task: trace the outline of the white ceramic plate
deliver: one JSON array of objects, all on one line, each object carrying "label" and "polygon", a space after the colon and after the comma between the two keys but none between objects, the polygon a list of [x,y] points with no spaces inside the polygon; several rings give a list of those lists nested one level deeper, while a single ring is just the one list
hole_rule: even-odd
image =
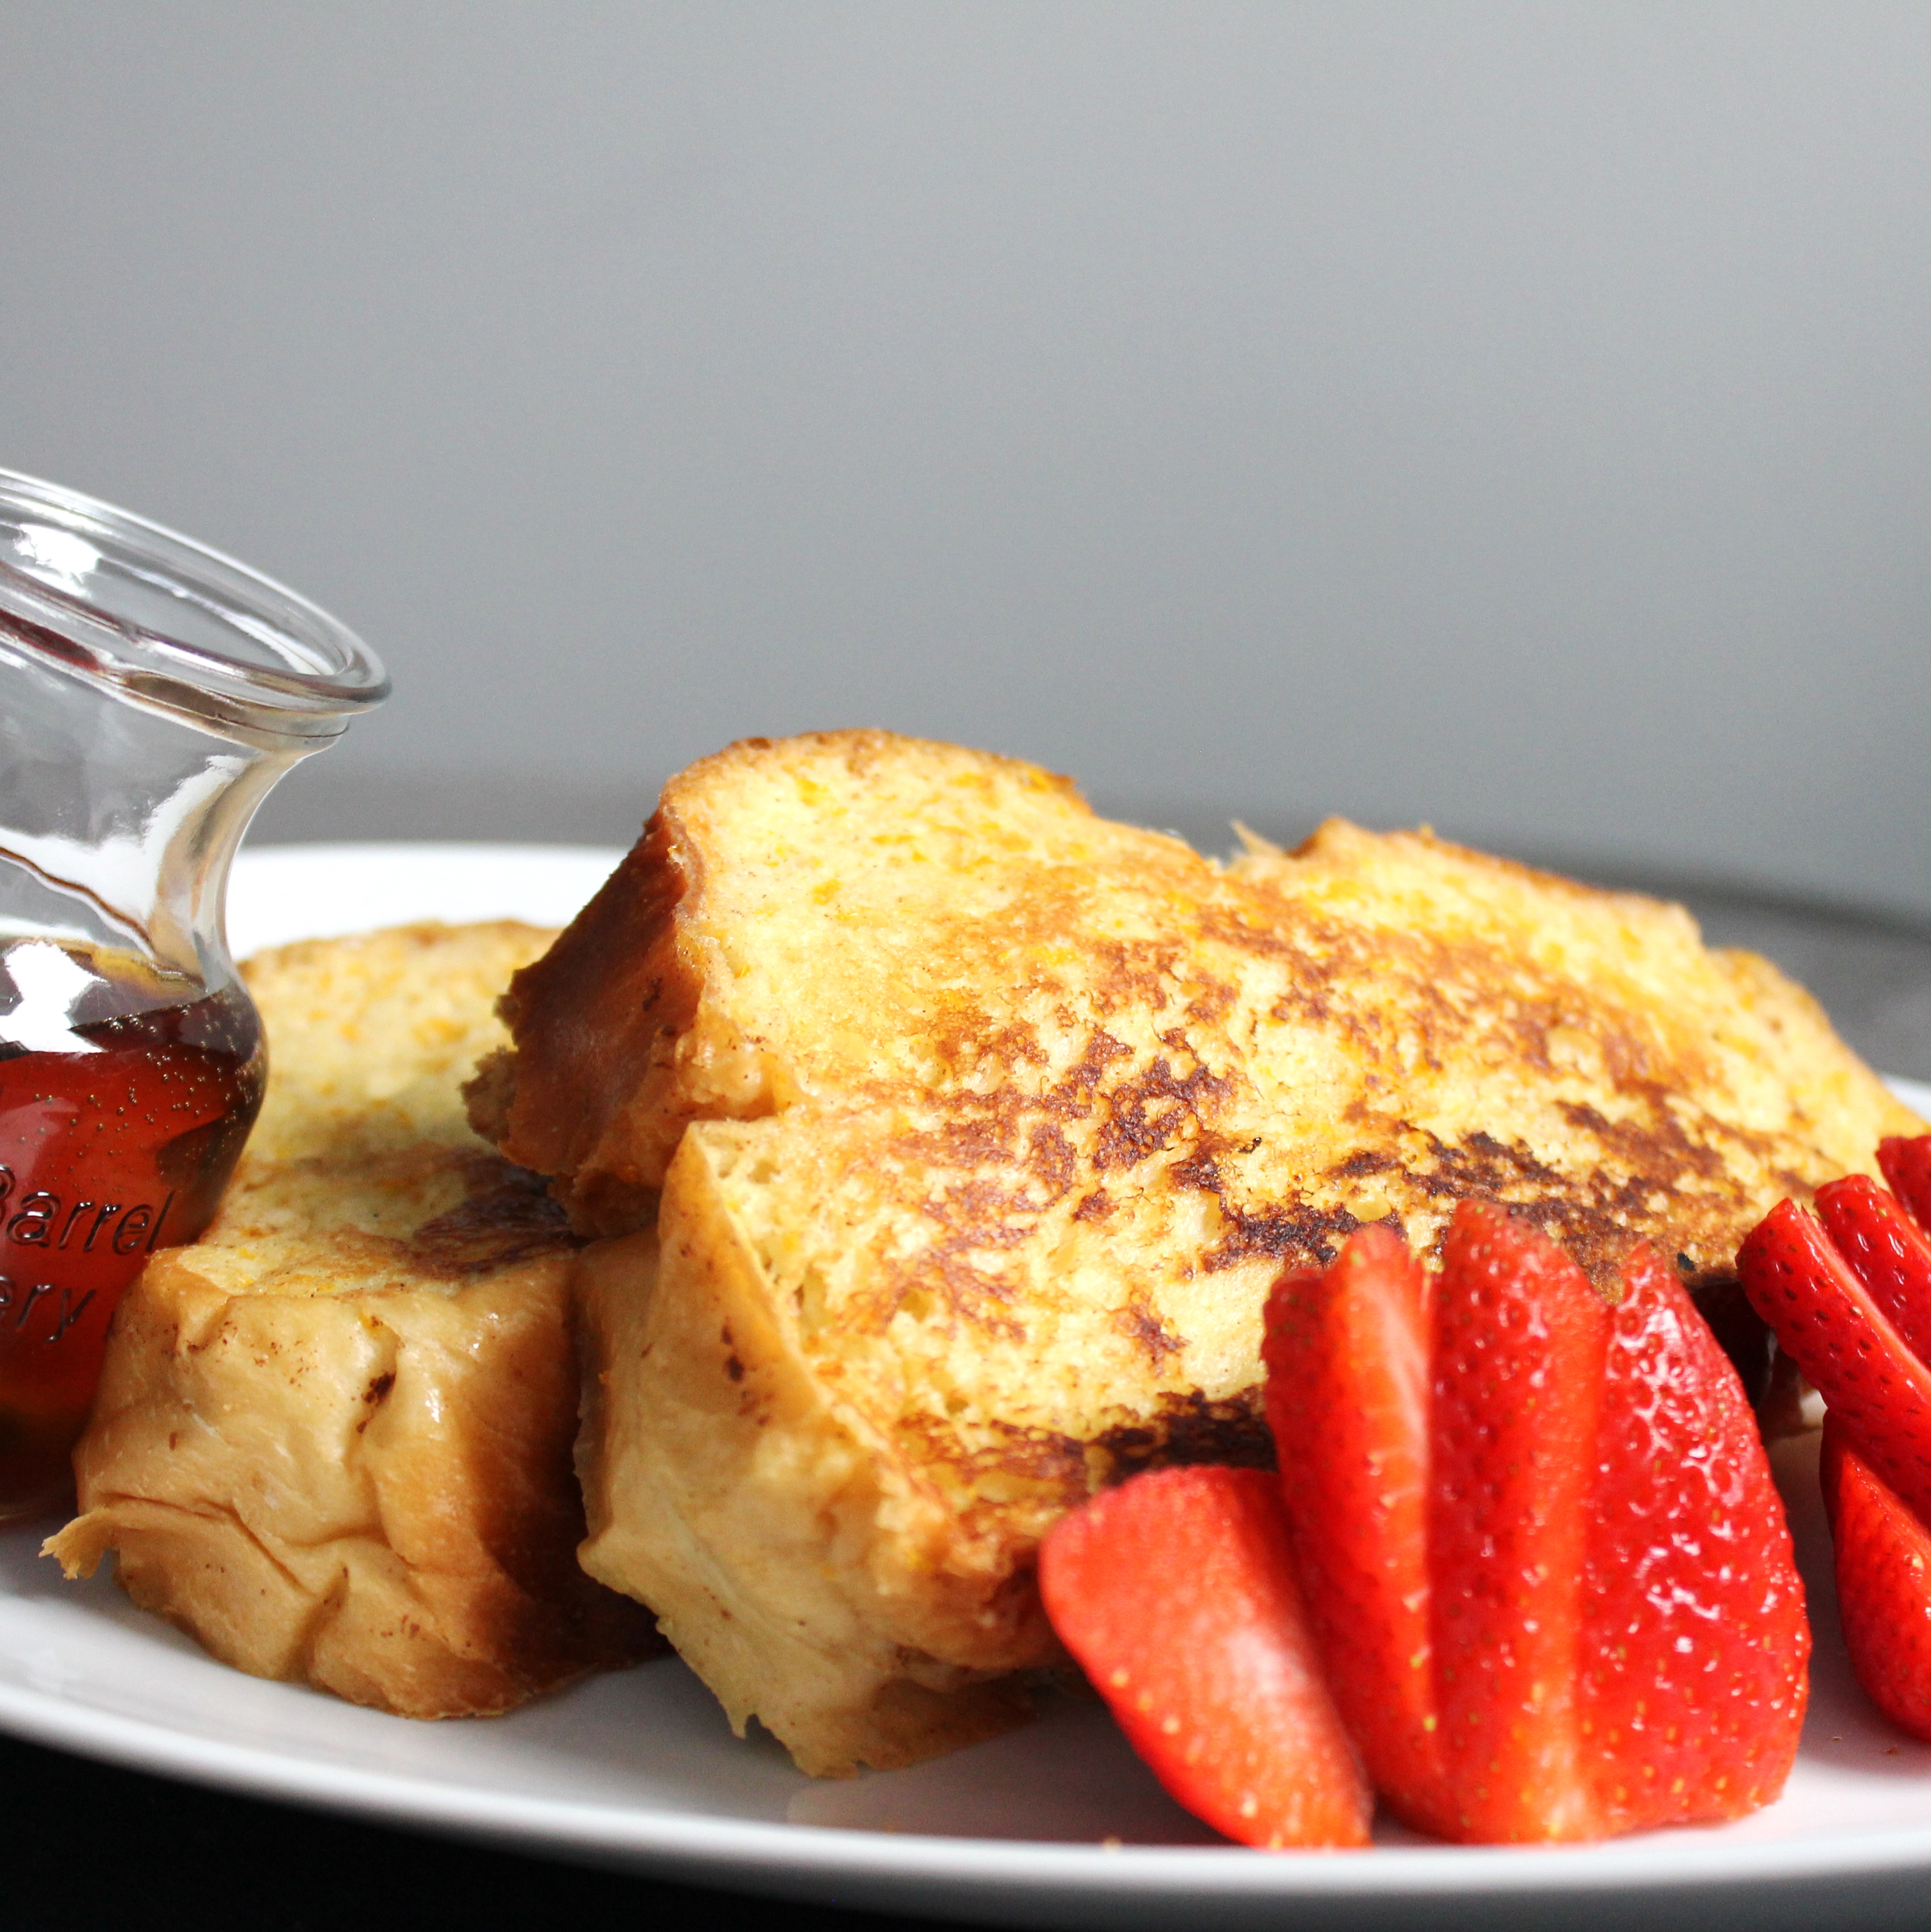
[{"label": "white ceramic plate", "polygon": [[[1066,1702],[1034,1727],[911,1771],[821,1784],[800,1777],[769,1739],[733,1740],[712,1701],[681,1665],[667,1660],[602,1678],[502,1720],[415,1724],[224,1670],[172,1630],[132,1610],[106,1579],[71,1586],[36,1554],[39,1529],[0,1534],[0,1727],[47,1743],[172,1776],[698,1882],[918,1913],[1019,1923],[1167,1927],[1482,1918],[1640,1913],[1643,1922],[1786,1923],[1827,1882],[1832,1918],[1882,1882],[1931,1885],[1931,1751],[1887,1728],[1855,1691],[1837,1637],[1812,1450],[1800,1442],[1781,1454],[1818,1629],[1812,1712],[1797,1770],[1781,1802],[1741,1824],[1554,1851],[1439,1847],[1390,1832],[1372,1852],[1268,1856],[1225,1846],[1167,1800],[1096,1706]],[[237,863],[230,919],[236,950],[414,917],[567,919],[619,856],[586,849],[393,844],[250,851]],[[1899,1085],[1915,1105],[1931,1107],[1931,1089]]]}]

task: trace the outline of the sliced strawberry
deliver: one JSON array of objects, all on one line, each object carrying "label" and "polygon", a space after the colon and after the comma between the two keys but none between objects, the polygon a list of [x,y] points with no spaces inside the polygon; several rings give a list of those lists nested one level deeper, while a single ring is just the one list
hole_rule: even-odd
[{"label": "sliced strawberry", "polygon": [[1879,1168],[1893,1192],[1923,1229],[1931,1230],[1931,1135],[1909,1137],[1890,1137],[1881,1142],[1877,1154]]},{"label": "sliced strawberry", "polygon": [[1826,1414],[1820,1472],[1835,1546],[1835,1571],[1846,1644],[1857,1678],[1873,1702],[1894,1722],[1916,1736],[1931,1740],[1931,1534],[1850,1444],[1835,1415]]},{"label": "sliced strawberry", "polygon": [[1922,1520],[1931,1520],[1931,1372],[1916,1358],[1814,1218],[1787,1201],[1780,1203],[1746,1238],[1738,1252],[1738,1273],[1750,1298],[1871,1466]]},{"label": "sliced strawberry", "polygon": [[1397,1234],[1375,1226],[1356,1232],[1327,1270],[1294,1270],[1282,1277],[1269,1304],[1265,1343],[1267,1402],[1297,1566],[1337,1706],[1375,1784],[1404,1817],[1420,1822],[1432,1818],[1443,1786],[1431,1660],[1427,1562],[1431,1340],[1426,1273]]},{"label": "sliced strawberry", "polygon": [[1465,1202],[1456,1210],[1432,1299],[1402,1246],[1378,1229],[1357,1234],[1328,1271],[1285,1275],[1269,1307],[1268,1396],[1297,1556],[1339,1704],[1384,1795],[1408,1822],[1450,1838],[1490,1841],[1582,1838],[1745,1812],[1774,1797],[1790,1769],[1805,1701],[1808,1631],[1783,1516],[1741,1384],[1672,1273],[1645,1248],[1632,1257],[1613,1311],[1557,1246],[1497,1206]]},{"label": "sliced strawberry", "polygon": [[1432,1626],[1443,1756],[1454,1810],[1453,1836],[1489,1842],[1591,1836],[1599,1830],[1581,1768],[1579,1584],[1587,1554],[1588,1502],[1601,1401],[1609,1312],[1579,1268],[1553,1243],[1495,1204],[1464,1202],[1451,1221],[1435,1301],[1432,1488],[1429,1526]]},{"label": "sliced strawberry", "polygon": [[1873,1300],[1905,1342],[1922,1360],[1931,1355],[1931,1244],[1895,1198],[1864,1174],[1853,1174],[1819,1187],[1816,1197],[1817,1214],[1835,1247],[1870,1292]]},{"label": "sliced strawberry", "polygon": [[1358,1846],[1366,1843],[1372,1797],[1327,1690],[1296,1580],[1277,1485],[1265,1472],[1195,1466],[1151,1472],[1104,1494],[1057,1524],[1042,1545],[1039,1568],[1042,1598],[1055,1630],[1108,1702],[1134,1747],[1178,1802],[1230,1838],[1261,1847]]},{"label": "sliced strawberry", "polygon": [[1622,1298],[1612,1312],[1596,1472],[1588,1502],[1588,1551],[1582,1615],[1588,1642],[1582,1690],[1586,1758],[1602,1829],[1620,1833],[1690,1820],[1740,1816],[1777,1797],[1793,1764],[1807,1696],[1808,1621],[1783,1514],[1750,1408],[1735,1372],[1670,1268],[1645,1245],[1624,1268]]},{"label": "sliced strawberry", "polygon": [[[1751,1297],[1828,1404],[1820,1474],[1833,1530],[1838,1596],[1847,1649],[1859,1682],[1882,1711],[1913,1734],[1931,1738],[1931,1372],[1923,1358],[1931,1341],[1931,1243],[1896,1201],[1864,1176],[1850,1176],[1818,1190],[1822,1227],[1786,1201],[1749,1236],[1739,1254],[1739,1272]],[[1886,1140],[1879,1149],[1880,1166],[1915,1208],[1931,1167],[1931,1138]]]}]

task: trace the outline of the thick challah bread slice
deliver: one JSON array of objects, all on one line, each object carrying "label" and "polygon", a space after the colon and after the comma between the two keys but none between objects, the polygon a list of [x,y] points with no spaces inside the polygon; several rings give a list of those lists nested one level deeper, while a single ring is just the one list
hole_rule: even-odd
[{"label": "thick challah bread slice", "polygon": [[421,927],[283,948],[246,968],[270,1040],[271,1076],[262,1124],[215,1221],[198,1243],[157,1255],[117,1310],[95,1414],[75,1454],[81,1514],[49,1545],[71,1574],[88,1572],[111,1550],[133,1599],[173,1621],[223,1660],[262,1676],[302,1679],[357,1702],[416,1717],[489,1714],[656,1647],[646,1613],[584,1576],[574,1558],[583,1520],[571,1460],[578,1394],[566,1281],[572,1240],[541,1183],[478,1141],[462,1119],[457,1087],[479,1050],[502,1038],[490,1007],[511,968],[538,952],[550,935],[527,926]]},{"label": "thick challah bread slice", "polygon": [[814,1772],[903,1762],[1010,1721],[1018,1700],[1000,1676],[1055,1659],[1030,1579],[1040,1534],[1090,1490],[1162,1460],[1267,1460],[1258,1353],[1264,1294],[1284,1262],[1324,1259],[1355,1226],[1387,1220],[1426,1250],[1460,1197],[1498,1198],[1561,1238],[1600,1277],[1647,1237],[1706,1295],[1722,1293],[1738,1239],[1778,1197],[1870,1162],[1879,1136],[1918,1125],[1834,1036],[1812,1001],[1761,962],[1707,952],[1681,909],[1588,889],[1414,835],[1330,825],[1293,855],[1261,847],[1222,869],[1172,839],[1096,818],[1064,782],[1014,761],[873,732],[737,745],[673,779],[637,851],[504,1004],[515,1042],[472,1089],[475,1116],[512,1159],[547,1173],[592,1246],[579,1262],[593,1393],[582,1450],[592,1573],[645,1600],[740,1725],[755,1714]]}]

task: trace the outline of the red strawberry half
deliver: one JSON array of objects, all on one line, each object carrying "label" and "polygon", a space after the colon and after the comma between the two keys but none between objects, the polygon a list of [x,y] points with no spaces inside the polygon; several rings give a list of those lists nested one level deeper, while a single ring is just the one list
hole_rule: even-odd
[{"label": "red strawberry half", "polygon": [[1375,1784],[1405,1818],[1426,1820],[1444,1785],[1434,1706],[1426,1547],[1432,1360],[1427,1276],[1399,1238],[1384,1227],[1369,1227],[1355,1235],[1330,1268],[1293,1270],[1284,1276],[1271,1301],[1266,1348],[1268,1406],[1297,1562],[1337,1706]]},{"label": "red strawberry half", "polygon": [[1816,1197],[1817,1214],[1833,1244],[1869,1291],[1873,1300],[1905,1344],[1921,1360],[1931,1358],[1931,1243],[1896,1198],[1864,1174],[1853,1174],[1819,1187]]},{"label": "red strawberry half", "polygon": [[1846,1647],[1858,1681],[1874,1702],[1895,1723],[1919,1738],[1931,1739],[1931,1534],[1846,1441],[1843,1427],[1826,1415],[1821,1466],[1824,1493],[1832,1526],[1836,1576]]},{"label": "red strawberry half", "polygon": [[1180,1804],[1230,1838],[1259,1846],[1347,1846],[1366,1843],[1372,1798],[1328,1693],[1296,1582],[1277,1486],[1264,1472],[1186,1466],[1139,1476],[1060,1521],[1045,1540],[1039,1562],[1041,1595],[1055,1630],[1107,1701],[1135,1748]]},{"label": "red strawberry half", "polygon": [[1589,1729],[1585,1754],[1603,1828],[1622,1832],[1691,1818],[1740,1816],[1774,1799],[1789,1774],[1807,1696],[1810,1634],[1780,1505],[1752,1412],[1733,1369],[1673,1272],[1645,1246],[1624,1270],[1624,1297],[1612,1312],[1596,1474],[1587,1510],[1590,1545],[1582,1618],[1588,1642],[1582,1703]]},{"label": "red strawberry half", "polygon": [[1433,1478],[1427,1536],[1435,1697],[1453,1812],[1448,1834],[1480,1842],[1600,1835],[1581,1762],[1582,1590],[1609,1313],[1575,1262],[1545,1237],[1489,1204],[1465,1203],[1456,1213],[1445,1245],[1434,1334]]},{"label": "red strawberry half", "polygon": [[1923,1521],[1931,1507],[1931,1372],[1911,1350],[1816,1219],[1787,1200],[1778,1204],[1746,1238],[1738,1254],[1739,1276],[1753,1305],[1870,1463]]},{"label": "red strawberry half", "polygon": [[1880,1142],[1878,1154],[1879,1166],[1894,1194],[1923,1228],[1931,1231],[1931,1136],[1887,1138]]}]

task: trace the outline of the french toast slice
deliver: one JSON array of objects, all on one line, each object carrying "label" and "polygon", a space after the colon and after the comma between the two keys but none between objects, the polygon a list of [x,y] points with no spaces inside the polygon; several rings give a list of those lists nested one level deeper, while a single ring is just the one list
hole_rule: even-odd
[{"label": "french toast slice", "polygon": [[245,968],[271,1046],[264,1117],[216,1220],[197,1243],[157,1254],[116,1311],[94,1414],[75,1454],[81,1514],[48,1545],[71,1574],[90,1573],[110,1550],[129,1595],[180,1626],[220,1659],[256,1675],[305,1681],[356,1702],[415,1717],[488,1714],[659,1646],[646,1612],[584,1576],[574,1555],[584,1525],[571,1461],[578,1397],[567,1278],[572,1240],[541,1183],[478,1141],[463,1120],[457,1084],[480,1050],[502,1036],[490,1006],[511,970],[539,952],[551,934],[510,923],[469,928],[422,926],[280,949]]},{"label": "french toast slice", "polygon": [[546,1173],[591,1245],[577,1264],[593,1390],[580,1454],[590,1528],[585,1566],[646,1602],[739,1726],[756,1714],[814,1772],[906,1762],[1011,1721],[1019,1702],[1003,1675],[1057,1659],[1030,1576],[1043,1530],[1091,1490],[1161,1461],[1266,1462],[1259,1345],[1264,1294],[1284,1262],[1327,1261],[1354,1227],[1385,1220],[1428,1250],[1462,1197],[1499,1199],[1562,1239],[1600,1280],[1648,1238],[1707,1297],[1723,1294],[1738,1239],[1777,1198],[1870,1162],[1879,1138],[1918,1124],[1834,1036],[1814,1002],[1762,961],[1708,951],[1681,909],[1580,886],[1417,834],[1376,835],[1335,821],[1291,854],[1260,844],[1221,868],[1174,840],[1095,818],[1066,782],[1017,762],[873,732],[737,745],[673,778],[631,860],[503,1003],[515,1043],[472,1087],[472,1115],[511,1159]]},{"label": "french toast slice", "polygon": [[262,952],[243,962],[240,972],[271,1033],[271,1077],[246,1149],[250,1162],[352,1156],[434,1145],[473,1149],[480,1144],[469,1124],[460,1089],[480,1060],[505,1042],[494,1005],[515,971],[541,956],[556,937],[554,931],[510,920],[454,926],[428,921],[337,938],[300,941]]}]

